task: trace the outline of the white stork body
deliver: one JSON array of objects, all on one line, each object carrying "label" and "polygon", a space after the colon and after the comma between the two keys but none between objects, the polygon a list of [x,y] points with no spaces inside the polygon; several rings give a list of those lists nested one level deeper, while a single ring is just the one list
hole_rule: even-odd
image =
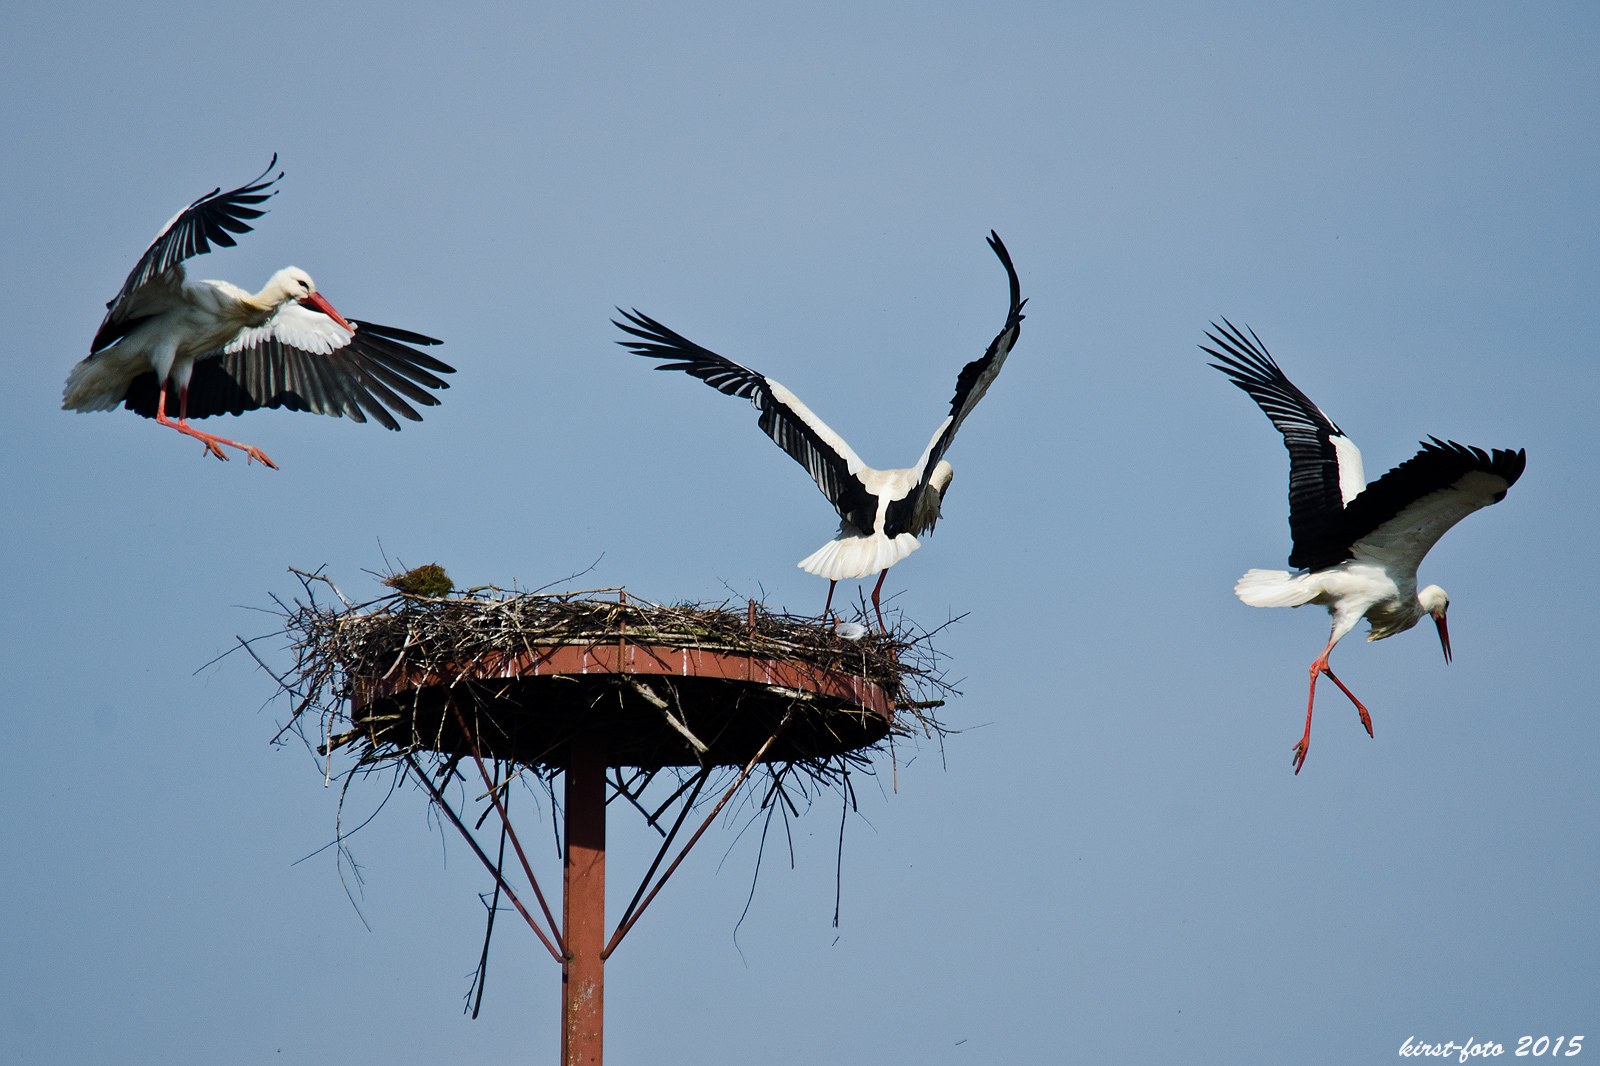
[{"label": "white stork body", "polygon": [[[785,387],[770,378],[765,380],[774,400],[816,435],[844,463],[846,470],[872,500],[871,512],[861,511],[842,518],[837,536],[798,564],[801,569],[832,581],[861,578],[885,571],[920,547],[918,535],[931,530],[939,517],[942,496],[954,472],[949,463],[939,459],[928,480],[931,490],[918,497],[908,529],[890,533],[889,508],[919,489],[928,452],[915,467],[879,471],[862,462],[851,447]],[[931,452],[947,426],[942,424],[928,448]],[[860,528],[852,518],[863,519],[870,513],[870,522]],[[996,374],[1005,357],[1001,354],[993,369]]]},{"label": "white stork body", "polygon": [[918,489],[922,471],[916,468],[878,470],[863,466],[854,473],[867,492],[877,503],[871,526],[864,531],[847,519],[842,519],[837,536],[797,564],[802,570],[834,581],[849,578],[863,578],[886,570],[920,547],[919,535],[932,529],[939,515],[942,496],[953,475],[953,467],[941,460],[930,479],[930,491],[924,495],[908,529],[891,535],[887,532],[889,507]]},{"label": "white stork body", "polygon": [[[187,420],[271,406],[366,420],[367,413],[393,430],[399,427],[385,406],[413,421],[421,418],[395,391],[428,406],[439,402],[417,385],[440,389],[448,386],[428,371],[451,373],[454,369],[401,343],[434,344],[439,341],[404,331],[344,319],[318,292],[308,273],[294,266],[278,270],[257,294],[223,281],[188,279],[182,261],[210,250],[211,241],[228,247],[264,212],[253,207],[275,194],[265,192],[281,175],[227,192],[213,191],[173,217],[142,256],[109,308],[87,357],[72,369],[63,392],[63,408],[87,412],[113,409],[119,404],[202,441],[209,453],[226,460],[220,444],[241,448],[249,458],[276,467],[260,449],[193,429]],[[180,410],[176,422],[166,415],[169,397]]]},{"label": "white stork body", "polygon": [[917,536],[932,530],[939,517],[942,499],[954,472],[942,457],[959,427],[998,374],[1019,335],[1023,304],[1018,278],[1003,242],[992,231],[988,243],[1009,273],[1010,303],[1006,323],[982,357],[967,364],[960,373],[950,410],[914,466],[880,471],[866,465],[846,442],[782,384],[697,345],[645,315],[618,311],[632,324],[614,323],[640,341],[618,341],[638,355],[667,360],[658,370],[683,370],[725,393],[750,399],[761,414],[759,427],[807,470],[841,517],[837,536],[798,564],[800,568],[831,580],[825,615],[837,580],[880,574],[871,599],[883,628],[879,596],[887,569],[921,547]]},{"label": "white stork body", "polygon": [[1450,597],[1436,584],[1417,591],[1417,570],[1423,558],[1442,534],[1471,512],[1500,501],[1525,469],[1524,451],[1485,451],[1431,438],[1418,454],[1367,486],[1358,449],[1328,417],[1285,377],[1253,332],[1247,337],[1224,319],[1225,325],[1206,335],[1221,349],[1201,348],[1222,362],[1212,364],[1255,400],[1282,434],[1291,457],[1290,522],[1294,545],[1288,562],[1301,572],[1249,569],[1234,587],[1244,603],[1262,607],[1321,605],[1332,615],[1331,639],[1311,667],[1305,732],[1293,751],[1297,775],[1306,757],[1317,678],[1325,673],[1352,700],[1369,735],[1373,731],[1369,712],[1331,670],[1327,660],[1333,648],[1365,617],[1370,625],[1369,642],[1413,628],[1425,615],[1434,618],[1447,663],[1451,656],[1446,620]]},{"label": "white stork body", "polygon": [[[135,323],[116,341],[76,365],[70,375],[63,395],[63,408],[84,411],[112,410],[123,401],[132,382],[142,374],[153,371],[159,380],[171,380],[180,391],[187,389],[197,358],[219,352],[243,332],[263,325],[288,302],[314,293],[314,285],[304,271],[291,267],[278,272],[257,295],[224,281],[186,279],[178,266],[175,275],[139,287],[125,314]],[[324,313],[321,317],[347,340],[355,331]]]}]

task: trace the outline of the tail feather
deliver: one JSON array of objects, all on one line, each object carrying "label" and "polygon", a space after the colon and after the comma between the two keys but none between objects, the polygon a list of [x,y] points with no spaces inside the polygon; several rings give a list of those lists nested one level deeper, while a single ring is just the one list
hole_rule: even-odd
[{"label": "tail feather", "polygon": [[124,398],[133,375],[121,361],[103,352],[82,360],[72,368],[63,391],[62,408],[84,412],[114,409]]},{"label": "tail feather", "polygon": [[1288,571],[1251,569],[1240,578],[1234,589],[1237,596],[1246,604],[1258,607],[1296,607],[1311,602],[1320,592],[1310,580],[1311,574],[1291,575]]},{"label": "tail feather", "polygon": [[808,572],[834,580],[866,577],[892,566],[919,548],[921,543],[911,533],[902,533],[892,538],[882,534],[862,535],[858,534],[841,536],[829,542],[796,565]]}]

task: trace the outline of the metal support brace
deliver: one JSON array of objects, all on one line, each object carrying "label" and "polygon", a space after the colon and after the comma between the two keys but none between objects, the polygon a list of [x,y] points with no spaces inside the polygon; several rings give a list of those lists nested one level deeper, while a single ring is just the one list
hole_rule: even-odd
[{"label": "metal support brace", "polygon": [[497,867],[488,857],[427,775],[410,754],[406,754],[405,762],[427,790],[433,803],[440,808],[466,841],[547,949],[557,961],[562,961],[563,957],[516,895]]},{"label": "metal support brace", "polygon": [[714,808],[639,906],[629,914],[624,922],[620,923],[601,955],[602,960],[608,958],[659,892],[728,801],[748,777],[770,748],[777,740],[793,716],[792,705],[772,735],[767,739],[752,757],[734,783],[723,795]]}]

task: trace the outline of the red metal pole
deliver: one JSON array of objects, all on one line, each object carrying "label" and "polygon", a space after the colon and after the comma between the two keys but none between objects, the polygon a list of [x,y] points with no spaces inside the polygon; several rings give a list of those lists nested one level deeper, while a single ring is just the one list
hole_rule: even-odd
[{"label": "red metal pole", "polygon": [[601,1066],[603,1033],[603,950],[605,946],[605,790],[606,753],[604,737],[598,733],[585,733],[571,741],[565,777],[565,841],[563,909],[564,939],[567,955],[563,970],[562,1066]]}]

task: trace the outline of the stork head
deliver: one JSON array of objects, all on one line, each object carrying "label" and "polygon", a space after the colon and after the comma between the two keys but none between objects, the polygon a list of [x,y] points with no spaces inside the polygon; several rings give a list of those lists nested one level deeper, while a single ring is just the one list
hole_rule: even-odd
[{"label": "stork head", "polygon": [[1418,600],[1423,610],[1432,616],[1436,624],[1446,662],[1451,662],[1451,652],[1446,619],[1450,599],[1443,589],[1436,585],[1429,585],[1418,594]]},{"label": "stork head", "polygon": [[308,273],[297,267],[290,266],[277,271],[270,279],[257,299],[275,308],[283,303],[293,300],[327,315],[344,328],[354,333],[354,327],[337,312],[327,300],[318,293],[314,282]]},{"label": "stork head", "polygon": [[919,534],[933,529],[941,513],[942,499],[953,477],[953,469],[947,461],[939,460],[930,476],[928,489],[919,500],[914,518],[914,533]]}]

